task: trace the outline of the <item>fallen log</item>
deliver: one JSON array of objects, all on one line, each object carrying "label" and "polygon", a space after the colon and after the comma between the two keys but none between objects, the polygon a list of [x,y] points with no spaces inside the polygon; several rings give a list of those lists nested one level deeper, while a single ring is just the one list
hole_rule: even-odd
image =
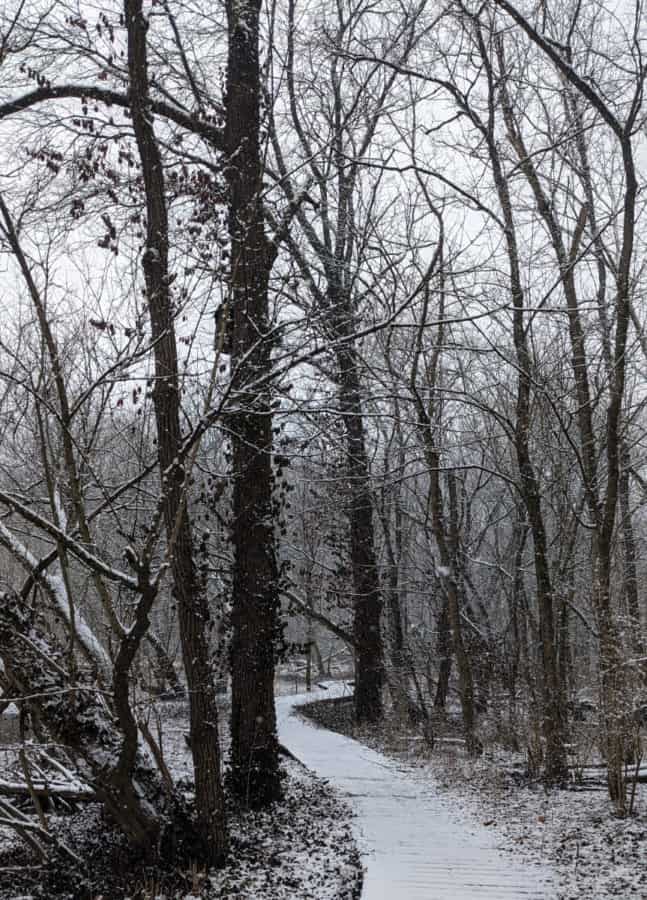
[{"label": "fallen log", "polygon": [[[32,789],[36,795],[48,800],[61,799],[72,802],[97,802],[97,793],[89,787],[64,783],[34,780],[32,784]],[[26,800],[30,799],[30,788],[25,782],[11,782],[4,780],[0,780],[0,796],[6,796]]]},{"label": "fallen log", "polygon": [[81,672],[73,674],[68,669],[69,657],[50,634],[46,634],[34,621],[34,613],[18,594],[0,594],[0,654],[7,676],[26,706],[54,741],[63,745],[74,762],[80,781],[89,787],[104,806],[111,819],[127,837],[131,845],[151,859],[164,858],[170,862],[178,853],[199,856],[201,845],[187,809],[180,795],[165,784],[149,756],[138,746],[127,768],[121,762],[125,736],[119,728],[109,703],[112,698],[87,677],[84,684]]}]

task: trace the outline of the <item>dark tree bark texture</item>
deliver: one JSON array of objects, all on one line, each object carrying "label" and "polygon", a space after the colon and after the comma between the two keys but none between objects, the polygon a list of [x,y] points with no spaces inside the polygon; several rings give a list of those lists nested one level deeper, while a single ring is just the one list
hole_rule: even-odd
[{"label": "dark tree bark texture", "polygon": [[154,342],[155,384],[153,399],[157,430],[163,509],[174,592],[177,603],[183,659],[190,699],[190,732],[196,787],[196,804],[199,824],[209,863],[219,864],[224,857],[226,846],[224,799],[221,782],[217,708],[208,645],[210,618],[205,590],[196,570],[190,521],[186,508],[184,467],[177,464],[182,445],[177,350],[169,282],[168,218],[162,160],[153,127],[153,116],[149,93],[146,35],[148,24],[143,14],[141,0],[125,0],[125,15],[128,31],[128,59],[132,121],[140,157],[145,188],[147,229],[143,266],[152,337]]},{"label": "dark tree bark texture", "polygon": [[357,355],[353,345],[338,350],[340,407],[346,432],[347,466],[350,494],[349,512],[354,603],[353,632],[355,648],[355,718],[358,723],[377,722],[382,715],[383,649],[380,622],[383,607],[374,548],[374,527],[368,458],[366,451]]},{"label": "dark tree bark texture", "polygon": [[232,680],[232,732],[231,785],[238,797],[250,806],[262,806],[280,796],[280,785],[274,697],[275,654],[279,638],[279,591],[274,532],[272,484],[272,420],[268,387],[257,390],[249,383],[268,372],[271,363],[268,316],[268,282],[276,251],[266,235],[261,196],[263,170],[260,146],[260,108],[259,25],[260,1],[240,4],[233,0],[227,3],[229,41],[227,79],[225,143],[227,158],[225,172],[229,190],[229,224],[231,244],[230,298],[232,327],[232,372],[235,412],[229,420],[232,437],[233,473],[233,528],[234,556],[231,660]]}]

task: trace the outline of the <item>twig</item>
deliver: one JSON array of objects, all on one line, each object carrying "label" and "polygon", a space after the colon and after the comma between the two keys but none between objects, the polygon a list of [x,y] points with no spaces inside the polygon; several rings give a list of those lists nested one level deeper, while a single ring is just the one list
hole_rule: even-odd
[{"label": "twig", "polygon": [[24,747],[21,747],[18,755],[28,791],[36,811],[42,828],[45,832],[49,832],[49,826],[44,811],[41,799],[35,790],[27,758]]}]

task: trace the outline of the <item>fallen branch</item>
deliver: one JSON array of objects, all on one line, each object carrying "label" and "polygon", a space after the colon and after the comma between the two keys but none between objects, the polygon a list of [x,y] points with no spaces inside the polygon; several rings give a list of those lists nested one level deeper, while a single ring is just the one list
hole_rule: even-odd
[{"label": "fallen branch", "polygon": [[[163,845],[183,853],[182,841],[199,843],[186,804],[177,792],[170,793],[150,759],[137,744],[136,722],[134,753],[124,766],[122,756],[126,740],[101,692],[90,686],[79,684],[65,668],[66,654],[52,634],[45,635],[33,621],[33,613],[22,598],[14,594],[0,594],[0,655],[9,679],[21,696],[21,701],[34,708],[38,718],[54,741],[65,746],[78,774],[78,781],[92,788],[114,822],[126,836],[131,845],[154,857]],[[43,787],[42,772],[36,783]],[[29,832],[26,825],[19,822],[25,834]],[[7,799],[1,799],[0,804],[8,803]]]},{"label": "fallen branch", "polygon": [[[32,780],[31,788],[37,797],[50,800],[59,798],[67,801],[80,802],[96,802],[97,797],[94,791],[87,786],[36,780]],[[0,796],[27,799],[31,797],[30,787],[25,783],[0,780]]]},{"label": "fallen branch", "polygon": [[9,827],[16,831],[44,860],[46,856],[44,846],[55,848],[57,852],[77,864],[81,864],[81,859],[60,839],[29,818],[6,799],[0,799],[0,825]]},{"label": "fallen branch", "polygon": [[25,781],[28,792],[38,816],[41,828],[46,832],[49,832],[49,827],[43,806],[41,796],[36,790],[31,774],[27,757],[24,747],[20,747],[19,758]]}]

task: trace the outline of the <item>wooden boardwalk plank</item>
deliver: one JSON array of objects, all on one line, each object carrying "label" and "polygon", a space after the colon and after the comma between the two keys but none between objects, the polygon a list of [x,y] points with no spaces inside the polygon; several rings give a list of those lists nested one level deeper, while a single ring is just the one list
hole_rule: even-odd
[{"label": "wooden boardwalk plank", "polygon": [[[319,728],[291,714],[295,704],[317,698],[316,693],[302,697],[282,697],[277,700],[277,715],[280,741],[309,768],[328,781],[348,798],[356,813],[355,827],[366,870],[362,900],[478,900],[482,898],[547,900],[555,895],[547,869],[525,864],[517,857],[498,848],[496,833],[491,829],[462,822],[448,806],[447,799],[436,794],[432,783],[417,780],[390,759],[344,736]],[[327,692],[321,692],[322,698],[343,689],[336,685]]]}]

